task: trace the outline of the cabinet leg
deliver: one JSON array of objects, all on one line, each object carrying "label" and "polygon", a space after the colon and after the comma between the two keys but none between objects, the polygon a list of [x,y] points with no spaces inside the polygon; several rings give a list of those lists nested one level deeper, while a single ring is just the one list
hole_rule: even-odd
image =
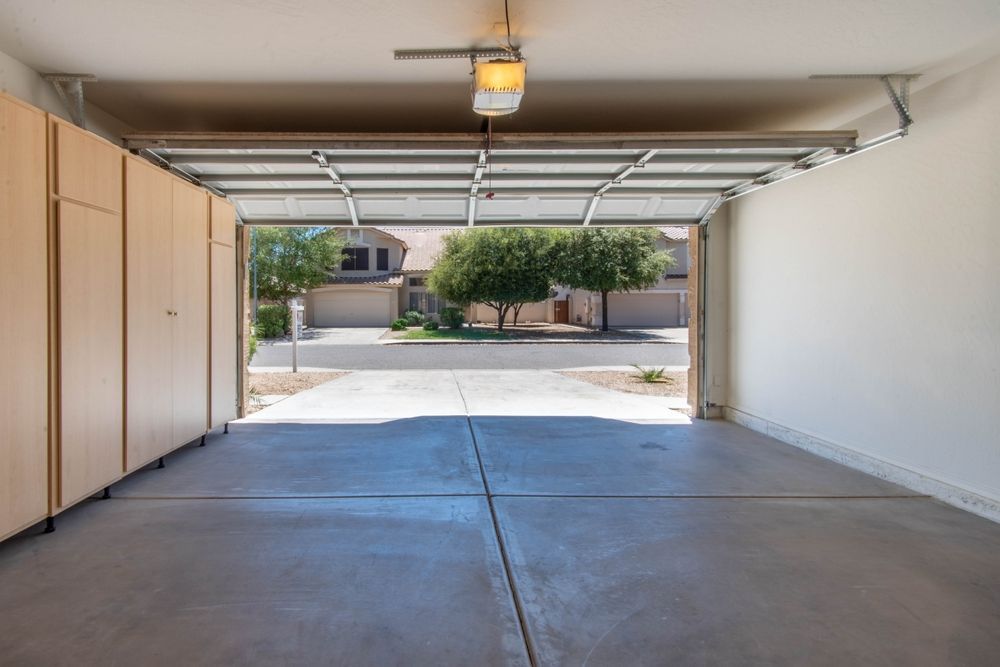
[{"label": "cabinet leg", "polygon": [[203,434],[200,440],[199,447],[204,447],[206,444],[206,436],[207,435]]},{"label": "cabinet leg", "polygon": [[45,534],[51,533],[55,531],[55,524],[54,517],[46,517],[46,525],[44,531]]},{"label": "cabinet leg", "polygon": [[111,497],[111,493],[110,486],[104,488],[102,497],[100,498],[103,500],[110,499]]},{"label": "cabinet leg", "polygon": [[165,468],[165,462],[163,457],[160,457],[158,461],[157,469],[161,469]]},{"label": "cabinet leg", "polygon": [[227,421],[224,426],[224,434],[228,434],[229,432],[229,424]]}]

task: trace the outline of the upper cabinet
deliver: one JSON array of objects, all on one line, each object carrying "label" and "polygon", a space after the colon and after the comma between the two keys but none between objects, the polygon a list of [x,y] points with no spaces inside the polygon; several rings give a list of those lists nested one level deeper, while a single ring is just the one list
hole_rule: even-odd
[{"label": "upper cabinet", "polygon": [[52,137],[56,159],[54,167],[53,190],[57,196],[117,213],[122,211],[123,200],[122,151],[116,147],[93,134],[53,117],[52,124]]}]

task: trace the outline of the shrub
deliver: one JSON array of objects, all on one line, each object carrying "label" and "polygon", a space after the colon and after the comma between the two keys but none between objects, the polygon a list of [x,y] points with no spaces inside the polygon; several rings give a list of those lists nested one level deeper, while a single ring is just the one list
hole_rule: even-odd
[{"label": "shrub", "polygon": [[420,326],[425,320],[423,314],[418,311],[413,310],[404,311],[403,317],[407,322],[408,326]]},{"label": "shrub", "polygon": [[665,368],[651,368],[645,369],[638,365],[634,365],[638,372],[635,377],[646,383],[658,382],[664,379]]},{"label": "shrub", "polygon": [[248,363],[252,360],[257,350],[257,338],[252,332],[248,340]]},{"label": "shrub", "polygon": [[394,320],[391,324],[391,330],[395,331],[399,331],[407,329],[408,323],[406,319],[401,318]]},{"label": "shrub", "polygon": [[429,331],[434,331],[439,329],[439,324],[435,321],[429,320],[424,322],[422,326],[424,330]]},{"label": "shrub", "polygon": [[464,313],[461,309],[453,307],[446,307],[441,310],[440,315],[441,323],[448,327],[448,328],[455,329],[461,328],[464,323]]},{"label": "shrub", "polygon": [[265,304],[258,307],[255,332],[258,337],[263,338],[272,338],[284,335],[288,331],[290,331],[291,321],[290,311],[287,306],[272,304]]}]

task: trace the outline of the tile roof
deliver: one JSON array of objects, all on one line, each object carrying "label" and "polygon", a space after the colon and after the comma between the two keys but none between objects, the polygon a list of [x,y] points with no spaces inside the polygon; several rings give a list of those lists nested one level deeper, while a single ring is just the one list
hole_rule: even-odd
[{"label": "tile roof", "polygon": [[687,241],[689,238],[689,227],[659,227],[658,229],[668,241]]},{"label": "tile roof", "polygon": [[378,230],[390,235],[403,242],[407,246],[402,262],[401,271],[409,272],[431,271],[443,247],[443,239],[445,235],[456,232],[455,228],[393,228],[389,229],[377,228]]},{"label": "tile roof", "polygon": [[[443,247],[443,237],[450,233],[461,233],[462,229],[448,228],[386,228],[378,227],[378,231],[395,238],[405,244],[405,250],[401,268],[401,272],[416,272],[431,271]],[[688,227],[659,227],[658,229],[668,241],[688,241]]]},{"label": "tile roof", "polygon": [[399,273],[387,273],[370,276],[338,276],[330,274],[327,285],[340,285],[344,284],[357,285],[390,286],[395,287],[402,286],[403,282],[403,276]]}]

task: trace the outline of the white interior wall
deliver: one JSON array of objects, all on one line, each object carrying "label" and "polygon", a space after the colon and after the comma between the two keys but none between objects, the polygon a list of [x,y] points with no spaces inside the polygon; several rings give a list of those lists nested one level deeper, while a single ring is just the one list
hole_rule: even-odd
[{"label": "white interior wall", "polygon": [[[1000,398],[1000,58],[994,58],[919,91],[910,104],[916,122],[905,139],[748,195],[729,204],[729,279],[713,274],[716,283],[728,280],[729,347],[727,415],[745,424],[1000,520],[1000,432],[996,423]],[[894,114],[881,112],[856,123],[868,134],[872,123],[893,122]]]},{"label": "white interior wall", "polygon": [[[52,85],[43,79],[40,74],[26,65],[0,51],[0,90],[48,112],[70,121],[69,113]],[[86,103],[87,129],[121,146],[121,135],[133,130],[129,126],[90,103]],[[86,98],[87,84],[84,84],[84,97]]]}]

